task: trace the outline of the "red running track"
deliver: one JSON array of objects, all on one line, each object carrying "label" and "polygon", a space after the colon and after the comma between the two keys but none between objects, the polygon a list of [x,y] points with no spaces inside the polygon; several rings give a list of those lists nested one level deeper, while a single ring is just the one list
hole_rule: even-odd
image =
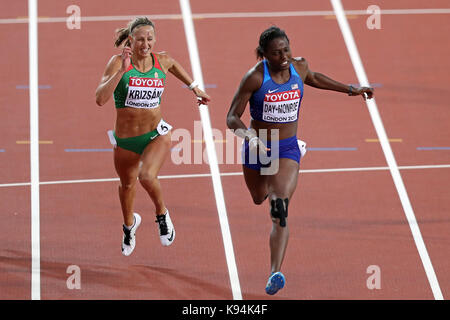
[{"label": "red running track", "polygon": [[[177,231],[177,239],[169,249],[160,246],[153,215],[153,205],[140,188],[137,194],[136,209],[143,217],[134,254],[126,258],[120,254],[121,218],[116,181],[67,183],[57,181],[115,178],[111,152],[65,152],[76,148],[111,149],[105,132],[113,127],[115,114],[112,102],[102,108],[95,106],[94,92],[108,58],[117,52],[113,47],[113,31],[127,21],[82,22],[81,30],[68,30],[63,22],[39,23],[39,104],[40,140],[48,142],[40,145],[40,181],[56,183],[40,186],[41,299],[232,299],[228,273],[211,177],[163,178],[161,182]],[[311,172],[315,169],[387,167],[380,144],[366,141],[377,137],[367,109],[362,100],[306,87],[300,117],[299,134],[312,148],[351,147],[356,151],[309,151],[302,163],[298,187],[290,206],[290,242],[283,268],[288,285],[274,297],[265,296],[264,287],[269,271],[269,234],[271,226],[268,205],[253,205],[241,175],[223,176],[222,183],[243,299],[434,299],[429,283],[389,171],[364,169],[347,172]],[[447,126],[450,116],[444,97],[448,90],[445,83],[450,48],[444,39],[450,27],[448,14],[382,14],[382,30],[368,30],[365,15],[348,16],[369,80],[376,85],[377,104],[389,138],[402,140],[390,143],[399,166],[449,165],[449,150],[419,151],[417,147],[449,147],[450,141]],[[212,125],[225,136],[225,117],[232,97],[244,73],[256,63],[254,52],[260,32],[275,23],[287,31],[295,55],[305,57],[313,70],[322,72],[344,83],[358,83],[336,20],[326,13],[321,15],[295,17],[237,18],[197,17],[194,21],[204,79],[213,100],[209,108]],[[17,142],[29,140],[28,80],[27,50],[7,50],[2,53],[2,107],[6,116],[1,119],[0,164],[0,211],[4,222],[0,227],[0,299],[31,299],[30,185],[6,185],[29,182],[29,145]],[[400,170],[444,298],[449,297],[449,218],[450,201],[446,195],[450,174],[449,167]],[[142,1],[129,1],[126,6],[108,6],[106,1],[79,1],[83,16],[166,15],[155,17],[157,32],[157,50],[166,50],[190,71],[190,63],[182,19],[180,13],[178,3],[158,1],[146,8]],[[275,10],[270,2],[253,1],[220,3],[191,0],[193,14],[288,11],[333,11],[329,2],[301,4],[284,0],[278,2]],[[170,76],[162,107],[165,119],[177,129],[186,128],[193,136],[194,122],[201,120],[193,97],[174,77]],[[14,48],[26,48],[27,27],[26,23],[1,23],[0,34]],[[208,163],[175,165],[169,158],[160,172],[161,176],[209,173]],[[381,9],[448,8],[446,1],[430,1],[424,4],[418,1],[378,1]],[[65,17],[69,1],[39,4],[39,17]],[[66,283],[69,265],[78,265],[81,271],[81,290],[68,290]],[[370,275],[365,271],[373,264],[381,269],[381,290],[369,290],[365,284]],[[27,15],[26,5],[15,3],[0,19],[23,17]],[[367,1],[343,1],[344,9],[364,10],[371,4]],[[240,164],[220,164],[221,173],[240,173]]]}]

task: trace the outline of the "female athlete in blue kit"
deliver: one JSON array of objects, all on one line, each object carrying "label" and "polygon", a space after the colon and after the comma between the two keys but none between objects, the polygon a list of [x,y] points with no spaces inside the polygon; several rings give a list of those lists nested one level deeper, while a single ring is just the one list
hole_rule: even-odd
[{"label": "female athlete in blue kit", "polygon": [[[266,292],[272,295],[285,286],[285,276],[280,272],[288,242],[289,232],[287,220],[289,203],[296,188],[301,154],[297,134],[298,115],[304,91],[304,84],[317,88],[345,93],[351,96],[362,95],[364,99],[373,97],[373,88],[363,87],[357,88],[337,82],[322,74],[309,70],[307,61],[303,58],[294,58],[291,52],[287,35],[283,30],[275,26],[267,29],[261,34],[256,52],[259,62],[244,76],[232,101],[227,117],[227,126],[234,130],[235,134],[245,139],[243,145],[243,170],[245,181],[255,204],[262,204],[267,197],[270,202],[270,212],[272,220],[272,230],[270,235],[271,273],[266,285]],[[251,118],[250,129],[240,119],[246,107],[249,102]]]}]

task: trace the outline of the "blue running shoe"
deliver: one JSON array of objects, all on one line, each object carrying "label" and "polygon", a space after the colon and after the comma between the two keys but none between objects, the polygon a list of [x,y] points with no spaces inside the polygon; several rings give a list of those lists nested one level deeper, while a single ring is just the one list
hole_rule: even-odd
[{"label": "blue running shoe", "polygon": [[285,279],[284,275],[280,272],[275,272],[277,273],[272,273],[267,282],[265,290],[267,294],[272,295],[276,294],[279,290],[283,288],[285,284]]}]

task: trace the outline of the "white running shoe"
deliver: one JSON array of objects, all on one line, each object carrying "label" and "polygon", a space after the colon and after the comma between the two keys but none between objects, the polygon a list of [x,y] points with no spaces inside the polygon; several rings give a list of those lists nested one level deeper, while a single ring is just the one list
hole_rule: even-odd
[{"label": "white running shoe", "polygon": [[135,247],[136,241],[135,233],[141,222],[141,218],[139,214],[137,213],[133,213],[134,219],[134,223],[130,230],[124,224],[123,227],[123,231],[124,233],[122,243],[122,254],[126,256],[129,256],[133,251]]},{"label": "white running shoe", "polygon": [[157,220],[154,222],[158,223],[159,233],[161,243],[163,246],[167,246],[171,245],[175,238],[175,230],[169,214],[169,210],[166,210],[166,213],[162,215],[157,215],[156,218]]},{"label": "white running shoe", "polygon": [[305,155],[307,151],[306,144],[307,143],[303,141],[298,139],[298,143],[300,150],[301,154],[301,158],[303,158]]}]

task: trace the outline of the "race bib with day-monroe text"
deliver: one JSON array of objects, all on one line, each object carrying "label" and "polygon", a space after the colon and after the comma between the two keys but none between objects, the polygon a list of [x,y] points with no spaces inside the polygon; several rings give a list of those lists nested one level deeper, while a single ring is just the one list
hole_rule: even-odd
[{"label": "race bib with day-monroe text", "polygon": [[298,110],[300,102],[301,94],[300,89],[281,92],[275,92],[271,93],[269,89],[269,93],[265,94],[263,107],[262,120],[269,122],[289,122],[296,121],[298,116]]}]

